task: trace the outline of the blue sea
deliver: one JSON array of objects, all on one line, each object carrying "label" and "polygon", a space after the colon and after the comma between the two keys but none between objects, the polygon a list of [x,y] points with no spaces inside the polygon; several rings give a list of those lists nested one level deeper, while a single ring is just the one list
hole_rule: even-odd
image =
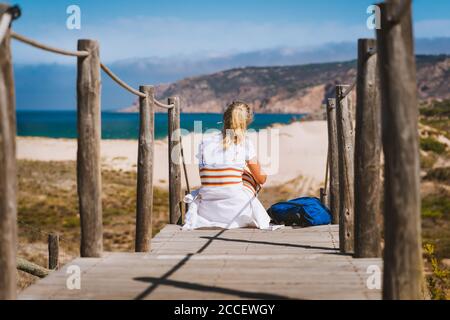
[{"label": "blue sea", "polygon": [[[47,137],[56,138],[77,138],[77,116],[76,111],[29,111],[19,110],[17,113],[17,130],[19,136]],[[102,139],[137,139],[139,128],[139,115],[135,113],[102,112]],[[222,114],[200,113],[196,114],[190,113],[181,113],[181,127],[191,132],[194,130],[194,121],[202,121],[202,127],[203,131],[210,129],[220,129],[222,126]],[[287,124],[294,120],[298,120],[305,115],[300,114],[255,114],[254,120],[250,127],[256,130],[265,128],[275,123]],[[167,118],[167,113],[157,113],[155,116],[155,136],[157,140],[166,137],[168,129]]]}]

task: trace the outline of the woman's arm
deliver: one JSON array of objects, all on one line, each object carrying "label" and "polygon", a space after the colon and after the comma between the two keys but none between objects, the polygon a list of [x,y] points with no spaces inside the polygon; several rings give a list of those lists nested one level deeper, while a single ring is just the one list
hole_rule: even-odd
[{"label": "woman's arm", "polygon": [[258,184],[262,185],[266,182],[267,178],[267,175],[263,172],[259,163],[256,159],[252,159],[252,160],[247,161],[247,165],[250,170],[250,171]]}]

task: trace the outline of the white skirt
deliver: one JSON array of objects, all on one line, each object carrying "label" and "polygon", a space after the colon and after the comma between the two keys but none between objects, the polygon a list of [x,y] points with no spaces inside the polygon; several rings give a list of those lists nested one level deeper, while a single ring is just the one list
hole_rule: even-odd
[{"label": "white skirt", "polygon": [[189,209],[186,215],[186,220],[183,230],[191,230],[201,228],[211,228],[215,227],[219,228],[228,229],[243,228],[250,227],[262,229],[270,229],[270,218],[263,206],[256,196],[247,188],[242,185],[233,185],[235,186],[217,187],[203,187],[196,191],[185,197],[185,202],[189,203]]}]

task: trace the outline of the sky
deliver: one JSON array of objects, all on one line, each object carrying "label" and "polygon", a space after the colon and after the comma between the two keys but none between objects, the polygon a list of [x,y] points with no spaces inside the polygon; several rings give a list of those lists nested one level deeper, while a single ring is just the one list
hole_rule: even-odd
[{"label": "sky", "polygon": [[[361,37],[373,37],[373,31],[366,29],[367,7],[375,2],[371,0],[188,0],[16,0],[10,2],[22,6],[22,17],[13,23],[13,28],[17,32],[50,45],[68,49],[75,49],[77,39],[88,38],[99,40],[101,48],[101,58],[106,63],[133,58],[146,57],[200,59],[204,57],[226,56],[237,53],[276,48],[311,48],[332,42],[354,41]],[[414,0],[415,37],[450,37],[450,0]],[[53,63],[69,63],[71,59],[29,48],[22,44],[14,43],[14,62],[24,64]],[[70,5],[78,5],[81,11],[81,30],[71,30],[66,27],[66,21],[70,15],[65,12]]]}]

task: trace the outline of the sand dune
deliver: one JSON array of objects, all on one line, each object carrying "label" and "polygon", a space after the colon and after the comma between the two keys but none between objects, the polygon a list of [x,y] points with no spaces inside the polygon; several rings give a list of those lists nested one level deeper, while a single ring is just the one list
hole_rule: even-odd
[{"label": "sand dune", "polygon": [[[279,125],[272,128],[272,137],[279,136],[279,142],[278,146],[268,145],[274,151],[269,159],[261,157],[270,175],[267,184],[270,186],[281,185],[300,176],[307,178],[315,184],[319,184],[323,181],[325,172],[327,143],[326,121],[315,121],[313,122],[298,122],[288,125]],[[18,137],[17,142],[17,159],[23,159],[45,161],[76,161],[77,144],[75,139],[62,139]],[[102,168],[127,171],[136,170],[137,152],[137,140],[102,140],[101,148],[102,162]],[[155,185],[165,187],[168,183],[168,153],[166,140],[158,140],[155,145],[155,156],[154,179]],[[191,186],[196,186],[200,184],[197,167],[197,163],[193,163],[198,143],[201,139],[200,135],[191,134],[182,138],[186,159],[192,163],[187,166]],[[263,139],[255,134],[250,134],[252,139],[257,146]],[[258,149],[263,154],[267,154],[263,147]]]}]

